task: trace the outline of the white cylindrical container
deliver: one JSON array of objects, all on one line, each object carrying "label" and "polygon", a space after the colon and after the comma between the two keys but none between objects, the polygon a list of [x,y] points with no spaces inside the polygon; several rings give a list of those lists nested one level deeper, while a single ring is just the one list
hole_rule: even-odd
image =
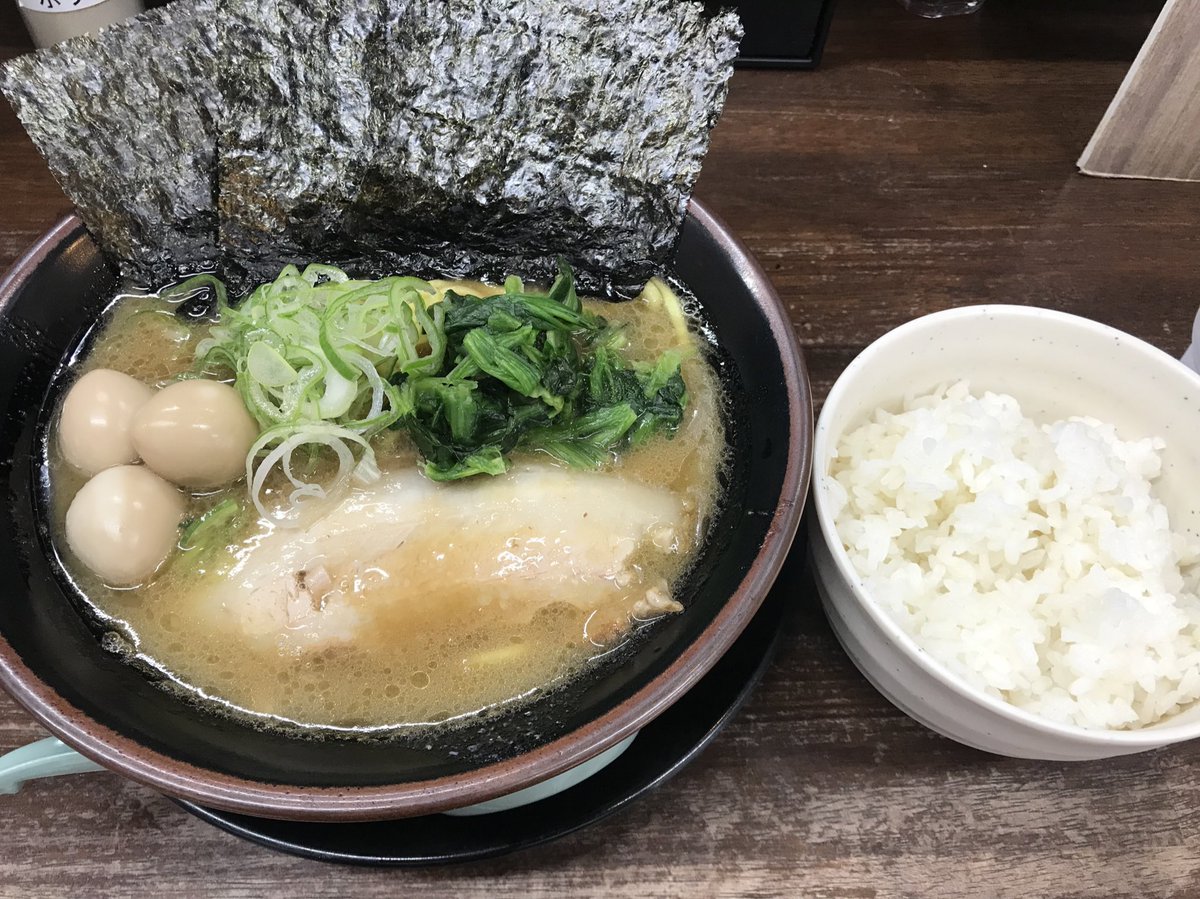
[{"label": "white cylindrical container", "polygon": [[36,46],[40,48],[47,47],[67,39],[91,32],[138,14],[144,10],[143,0],[16,0],[25,24]]}]

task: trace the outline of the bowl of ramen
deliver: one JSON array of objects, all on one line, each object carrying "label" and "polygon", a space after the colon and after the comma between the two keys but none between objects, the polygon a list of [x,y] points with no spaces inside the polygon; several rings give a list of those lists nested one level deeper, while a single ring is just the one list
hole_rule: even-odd
[{"label": "bowl of ramen", "polygon": [[619,746],[686,692],[727,650],[760,606],[794,538],[808,482],[812,425],[808,379],[787,315],[762,271],[718,219],[693,200],[670,271],[622,302],[579,297],[566,267],[551,285],[447,281],[406,275],[361,280],[329,265],[290,268],[238,300],[206,273],[157,293],[125,290],[76,217],[66,219],[34,246],[0,284],[3,475],[7,488],[0,576],[12,599],[0,606],[0,683],[54,734],[102,766],[176,797],[251,815],[310,820],[366,820],[434,813],[485,802],[548,780]]}]

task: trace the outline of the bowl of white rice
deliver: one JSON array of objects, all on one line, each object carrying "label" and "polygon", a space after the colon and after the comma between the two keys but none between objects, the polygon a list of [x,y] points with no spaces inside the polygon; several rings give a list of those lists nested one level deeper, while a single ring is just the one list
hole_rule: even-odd
[{"label": "bowl of white rice", "polygon": [[864,675],[898,707],[933,730],[968,745],[1007,756],[1063,760],[1092,759],[1137,752],[1200,736],[1200,375],[1138,338],[1083,318],[1045,309],[997,305],[960,308],[925,316],[890,332],[866,349],[835,382],[820,416],[815,435],[811,549],[821,599],[838,639]]}]

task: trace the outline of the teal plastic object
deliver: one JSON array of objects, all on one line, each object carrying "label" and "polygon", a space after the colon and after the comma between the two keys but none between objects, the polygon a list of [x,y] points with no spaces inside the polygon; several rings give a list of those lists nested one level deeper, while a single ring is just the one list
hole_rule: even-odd
[{"label": "teal plastic object", "polygon": [[101,771],[103,767],[79,754],[56,738],[46,738],[12,751],[0,757],[0,794],[15,795],[26,781],[45,777]]},{"label": "teal plastic object", "polygon": [[[102,771],[103,767],[79,754],[56,738],[47,738],[12,751],[0,758],[0,794],[13,795],[20,791],[25,782],[34,779],[61,775]],[[509,810],[548,798],[570,788],[597,773],[621,755],[637,737],[636,733],[606,751],[571,769],[532,786],[492,800],[445,812],[453,816],[471,816]]]}]

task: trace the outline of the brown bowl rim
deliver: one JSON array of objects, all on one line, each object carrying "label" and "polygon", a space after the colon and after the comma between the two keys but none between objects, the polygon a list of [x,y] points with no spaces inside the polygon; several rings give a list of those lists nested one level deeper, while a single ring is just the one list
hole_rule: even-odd
[{"label": "brown bowl rim", "polygon": [[[758,609],[777,576],[798,529],[810,476],[813,430],[811,388],[795,333],[776,291],[742,242],[701,202],[693,198],[688,210],[730,258],[767,318],[784,366],[789,418],[789,454],[779,502],[762,546],[741,584],[706,628],[664,671],[610,711],[577,730],[522,755],[456,775],[431,780],[367,787],[302,786],[259,782],[223,774],[176,760],[107,728],[65,700],[30,670],[0,633],[0,682],[18,703],[54,735],[101,766],[171,796],[231,812],[277,819],[307,821],[364,821],[429,814],[497,798],[563,772],[608,749],[648,724],[694,685],[732,645]],[[82,227],[81,219],[72,213],[48,231],[12,267],[0,283],[0,314],[8,307],[27,278],[63,241]]]}]

